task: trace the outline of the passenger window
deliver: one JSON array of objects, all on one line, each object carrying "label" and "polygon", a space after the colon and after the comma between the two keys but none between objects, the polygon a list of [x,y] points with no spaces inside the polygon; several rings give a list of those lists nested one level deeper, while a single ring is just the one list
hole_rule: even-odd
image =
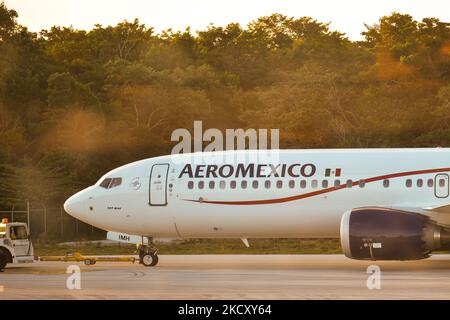
[{"label": "passenger window", "polygon": [[224,180],[223,180],[221,181],[220,181],[219,185],[220,189],[225,189],[226,184]]},{"label": "passenger window", "polygon": [[433,179],[428,179],[427,182],[427,186],[429,187],[433,187],[434,183]]},{"label": "passenger window", "polygon": [[422,187],[423,185],[423,180],[422,179],[418,179],[417,182],[417,187]]},{"label": "passenger window", "polygon": [[265,183],[265,188],[268,189],[271,187],[271,181],[270,180],[266,180]]},{"label": "passenger window", "polygon": [[313,189],[317,188],[318,186],[318,181],[316,180],[312,180],[311,185]]},{"label": "passenger window", "polygon": [[412,186],[412,180],[411,179],[407,179],[406,182],[406,187],[409,188]]},{"label": "passenger window", "polygon": [[334,183],[334,187],[339,187],[340,185],[340,180],[335,180]]},{"label": "passenger window", "polygon": [[439,179],[439,187],[444,187],[445,185],[445,179]]},{"label": "passenger window", "polygon": [[277,188],[282,188],[283,184],[282,180],[278,180],[276,183]]},{"label": "passenger window", "polygon": [[122,181],[122,178],[113,178],[109,186],[109,188],[113,188],[121,185]]},{"label": "passenger window", "polygon": [[384,188],[388,188],[390,184],[390,181],[388,179],[384,179],[386,180],[383,180],[383,186]]},{"label": "passenger window", "polygon": [[247,187],[247,181],[246,180],[242,180],[241,183],[241,187],[242,189],[246,189]]},{"label": "passenger window", "polygon": [[210,181],[209,184],[209,189],[214,189],[215,187],[215,181]]},{"label": "passenger window", "polygon": [[192,181],[188,181],[188,189],[193,189],[194,186],[194,182]]},{"label": "passenger window", "polygon": [[252,187],[255,189],[259,188],[258,187],[258,181],[256,180],[255,179],[252,183]]},{"label": "passenger window", "polygon": [[204,181],[199,181],[198,183],[198,187],[199,189],[203,189],[204,187]]},{"label": "passenger window", "polygon": [[294,188],[295,186],[295,181],[294,180],[290,180],[289,183],[289,188]]},{"label": "passenger window", "polygon": [[306,180],[301,180],[300,182],[300,186],[302,189],[306,188],[307,184]]},{"label": "passenger window", "polygon": [[232,180],[230,183],[230,188],[232,189],[236,189],[236,181]]},{"label": "passenger window", "polygon": [[328,186],[328,180],[322,180],[322,188],[327,188]]},{"label": "passenger window", "polygon": [[106,178],[100,183],[100,187],[102,187],[106,189],[108,188],[110,183],[112,179],[110,178]]},{"label": "passenger window", "polygon": [[346,185],[347,188],[351,188],[353,185],[353,184],[352,180],[348,179],[350,180],[347,180]]},{"label": "passenger window", "polygon": [[365,186],[365,181],[363,180],[359,180],[359,183],[358,184],[360,188],[364,188]]}]

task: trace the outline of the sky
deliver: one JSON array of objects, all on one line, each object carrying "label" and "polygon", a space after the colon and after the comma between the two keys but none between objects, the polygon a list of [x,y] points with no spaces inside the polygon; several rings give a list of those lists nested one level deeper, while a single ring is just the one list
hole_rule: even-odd
[{"label": "sky", "polygon": [[77,29],[91,30],[97,22],[103,25],[114,25],[121,21],[137,18],[148,26],[154,27],[157,32],[170,28],[174,30],[183,30],[189,25],[193,31],[204,30],[211,23],[217,26],[224,26],[232,22],[238,22],[244,26],[249,22],[261,16],[277,13],[295,17],[310,16],[322,22],[331,22],[330,28],[345,33],[351,40],[358,40],[362,38],[360,34],[364,29],[364,23],[375,24],[381,16],[388,15],[392,12],[408,13],[418,20],[430,16],[439,18],[441,21],[450,22],[450,0],[293,0],[152,0],[4,0],[8,8],[16,10],[19,14],[19,23],[26,26],[32,31],[39,31],[55,25],[62,26],[71,26]]}]

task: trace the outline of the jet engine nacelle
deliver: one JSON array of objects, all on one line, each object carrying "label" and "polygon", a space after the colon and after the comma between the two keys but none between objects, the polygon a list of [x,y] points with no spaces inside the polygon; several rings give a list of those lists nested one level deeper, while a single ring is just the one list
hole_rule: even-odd
[{"label": "jet engine nacelle", "polygon": [[341,239],[341,244],[345,255],[350,258],[362,260],[415,260],[427,258],[433,250],[444,248],[450,244],[450,235],[449,231],[432,223],[428,217],[417,213],[386,208],[370,207],[368,208],[360,208],[345,212],[342,217],[340,233]]}]

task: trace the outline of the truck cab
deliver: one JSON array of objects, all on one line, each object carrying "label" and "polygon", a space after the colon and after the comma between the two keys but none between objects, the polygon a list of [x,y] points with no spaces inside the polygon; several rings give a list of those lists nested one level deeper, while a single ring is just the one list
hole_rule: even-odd
[{"label": "truck cab", "polygon": [[0,271],[9,263],[26,263],[34,261],[34,249],[29,234],[27,224],[18,222],[9,223],[6,219],[3,219],[0,224]]}]

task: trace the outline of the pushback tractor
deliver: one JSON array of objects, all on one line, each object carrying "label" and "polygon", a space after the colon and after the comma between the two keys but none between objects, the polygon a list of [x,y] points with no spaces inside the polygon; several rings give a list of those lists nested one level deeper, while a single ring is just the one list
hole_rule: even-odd
[{"label": "pushback tractor", "polygon": [[7,219],[2,219],[0,226],[0,271],[3,270],[8,263],[30,263],[34,261],[34,250],[33,246],[26,223],[14,222],[9,223]]}]

